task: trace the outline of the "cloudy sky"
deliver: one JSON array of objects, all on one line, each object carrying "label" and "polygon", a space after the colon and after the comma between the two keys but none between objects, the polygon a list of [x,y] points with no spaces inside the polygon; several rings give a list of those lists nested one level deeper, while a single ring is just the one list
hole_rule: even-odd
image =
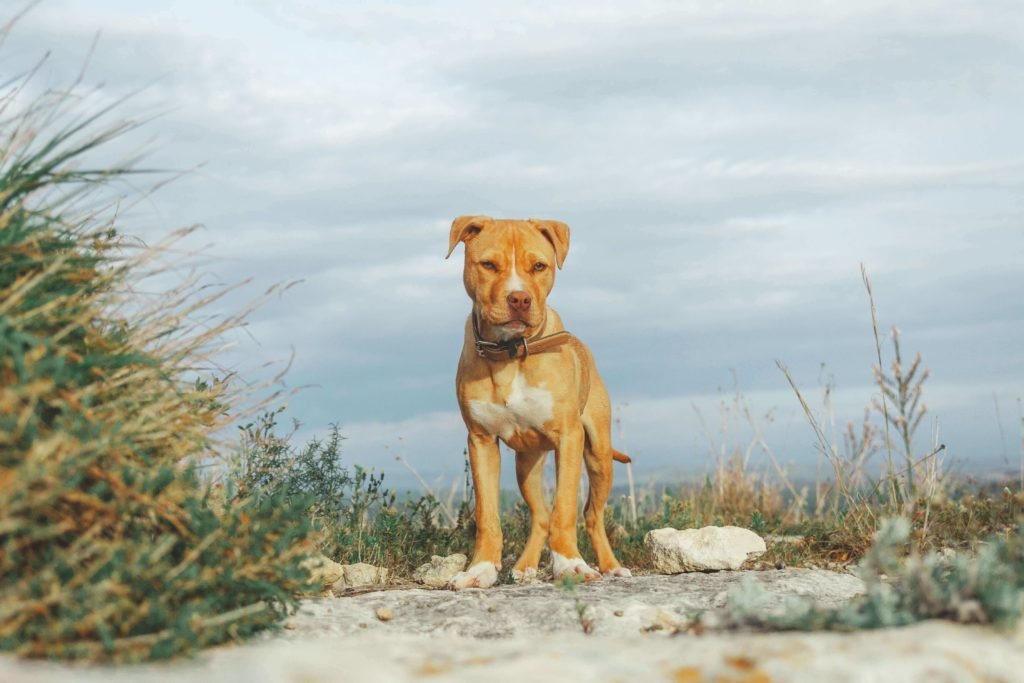
[{"label": "cloudy sky", "polygon": [[[147,166],[196,170],[137,206],[121,226],[152,238],[179,226],[203,223],[195,245],[209,245],[204,265],[225,283],[253,276],[250,299],[275,281],[303,281],[258,311],[229,362],[240,369],[296,354],[288,385],[310,385],[289,403],[306,437],[337,421],[347,437],[345,460],[382,468],[398,481],[408,476],[393,456],[400,454],[427,479],[461,473],[464,433],[453,396],[453,375],[469,304],[461,285],[461,254],[444,261],[450,219],[465,213],[562,219],[572,227],[572,244],[551,299],[569,329],[592,346],[616,406],[618,446],[632,453],[640,476],[679,476],[703,470],[711,448],[747,447],[751,430],[742,415],[722,409],[739,387],[775,455],[798,468],[814,468],[814,436],[775,360],[784,361],[816,411],[823,412],[822,385],[835,378],[834,422],[860,421],[871,396],[872,324],[858,264],[871,273],[883,333],[897,324],[907,356],[919,350],[931,372],[924,395],[930,412],[918,435],[922,453],[937,437],[962,469],[988,469],[1019,461],[1024,362],[1024,5],[1014,0],[717,3],[652,1],[543,3],[271,1],[137,3],[131,0],[45,0],[20,21],[0,50],[0,75],[12,76],[51,52],[35,84],[62,86],[78,75],[96,32],[100,34],[84,83],[102,86],[92,103],[142,89],[120,109],[123,117],[160,115],[126,142],[149,150]],[[23,5],[3,0],[8,15]]]}]

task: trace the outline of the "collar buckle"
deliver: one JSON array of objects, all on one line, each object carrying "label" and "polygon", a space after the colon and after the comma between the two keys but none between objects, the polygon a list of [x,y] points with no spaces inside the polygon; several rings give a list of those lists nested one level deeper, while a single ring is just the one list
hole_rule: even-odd
[{"label": "collar buckle", "polygon": [[525,338],[520,337],[499,342],[492,342],[480,339],[475,340],[475,349],[478,356],[482,358],[489,358],[488,353],[507,353],[509,359],[514,359],[520,357],[524,358],[529,354],[528,343]]}]

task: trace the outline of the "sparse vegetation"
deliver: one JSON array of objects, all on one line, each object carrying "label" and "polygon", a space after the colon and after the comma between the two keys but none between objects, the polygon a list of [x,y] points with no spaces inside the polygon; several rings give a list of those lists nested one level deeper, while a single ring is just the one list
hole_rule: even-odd
[{"label": "sparse vegetation", "polygon": [[439,502],[431,495],[411,495],[400,501],[396,492],[384,487],[384,477],[355,465],[351,473],[342,463],[342,436],[333,426],[326,441],[314,440],[297,449],[290,445],[289,437],[276,434],[277,422],[282,410],[262,413],[257,420],[240,427],[240,450],[232,459],[227,478],[227,489],[232,500],[280,498],[302,502],[313,525],[316,542],[322,554],[342,563],[366,562],[386,566],[399,574],[408,576],[418,565],[427,562],[433,554],[445,555],[464,550],[467,542],[472,543],[471,522],[468,503],[464,501],[452,514],[455,524],[447,525]]}]

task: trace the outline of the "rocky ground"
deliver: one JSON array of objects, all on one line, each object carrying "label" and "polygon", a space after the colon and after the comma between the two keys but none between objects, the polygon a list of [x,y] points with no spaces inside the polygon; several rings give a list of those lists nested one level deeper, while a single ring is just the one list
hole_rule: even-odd
[{"label": "rocky ground", "polygon": [[192,661],[128,668],[75,668],[0,658],[0,679],[3,683],[196,681],[253,683],[290,682],[310,683],[347,680],[402,681],[429,679],[460,681],[618,681],[647,680],[763,683],[769,681],[1024,681],[1024,651],[1018,639],[983,628],[932,622],[906,628],[855,633],[763,634],[707,631],[695,634],[690,617],[697,611],[722,607],[728,593],[744,579],[758,582],[770,594],[763,609],[777,608],[788,595],[807,595],[829,606],[851,599],[862,587],[852,575],[816,570],[789,569],[776,571],[699,573],[606,580],[569,591],[547,583],[458,592],[417,589],[378,591],[351,596],[308,600],[282,631],[239,646],[214,648]]}]

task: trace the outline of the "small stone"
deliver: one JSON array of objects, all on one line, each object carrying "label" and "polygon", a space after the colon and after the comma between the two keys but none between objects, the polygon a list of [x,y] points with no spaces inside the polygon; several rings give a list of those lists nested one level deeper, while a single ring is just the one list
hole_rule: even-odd
[{"label": "small stone", "polygon": [[985,610],[977,600],[967,600],[956,604],[957,621],[961,623],[983,623],[987,621],[987,616]]},{"label": "small stone", "polygon": [[375,613],[378,619],[383,622],[387,622],[393,619],[393,613],[391,609],[386,607],[376,608]]},{"label": "small stone", "polygon": [[786,569],[786,564],[783,560],[778,560],[774,565],[776,570],[782,570]]},{"label": "small stone", "polygon": [[291,622],[286,622],[283,624],[283,628],[287,630],[295,630],[297,627],[295,623]]},{"label": "small stone", "polygon": [[649,632],[666,631],[670,633],[675,633],[684,631],[691,625],[689,620],[671,612],[660,609],[656,609],[648,624],[641,629],[641,632]]},{"label": "small stone", "polygon": [[422,565],[415,570],[412,577],[415,581],[434,588],[445,588],[453,577],[465,568],[468,558],[462,554],[454,554],[446,557],[432,556],[430,562]]},{"label": "small stone", "polygon": [[766,545],[758,535],[749,530],[733,526],[710,526],[699,529],[679,530],[668,528],[653,530],[647,533],[644,540],[645,547],[651,556],[653,565],[659,573],[670,574],[693,571],[737,570],[748,559],[759,556],[766,551]]},{"label": "small stone", "polygon": [[625,616],[624,615],[624,610],[619,609],[621,610],[616,610],[613,612],[614,616],[619,617]]}]

